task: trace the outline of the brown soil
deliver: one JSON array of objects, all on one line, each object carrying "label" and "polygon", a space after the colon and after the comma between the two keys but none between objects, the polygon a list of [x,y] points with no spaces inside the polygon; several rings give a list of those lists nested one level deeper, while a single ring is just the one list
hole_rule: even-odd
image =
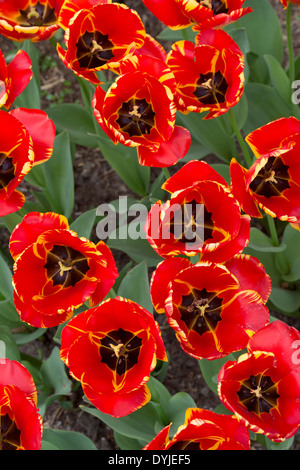
[{"label": "brown soil", "polygon": [[[77,146],[74,164],[75,186],[75,197],[74,218],[89,209],[94,208],[103,203],[116,199],[121,195],[131,195],[127,187],[114,171],[110,167],[98,150]],[[158,316],[157,319],[161,326],[162,334],[170,359],[167,375],[164,383],[172,395],[183,390],[191,395],[197,406],[212,410],[219,404],[219,400],[207,386],[203,378],[197,361],[183,352],[173,332],[167,324],[165,318]],[[67,410],[61,407],[58,402],[53,403],[48,409],[44,418],[44,425],[51,428],[78,431],[89,437],[99,450],[116,449],[111,429],[96,418],[82,411],[79,406],[84,403],[81,388],[75,390],[70,398],[73,404],[73,409]],[[44,72],[42,78],[42,89],[53,95],[51,99],[58,99],[65,88],[64,81],[67,80],[71,82],[72,93],[65,94],[64,101],[74,102],[76,99],[80,100],[80,91],[72,73],[61,63],[50,43],[38,43],[42,58],[51,57],[57,64]],[[144,6],[141,0],[129,0],[122,2],[138,11],[144,23],[146,30],[155,37],[164,27]],[[53,332],[51,328],[41,339],[26,347],[26,352],[34,356],[42,353],[45,360],[49,355],[53,347]],[[114,250],[114,254],[118,267],[122,268],[129,259],[126,255]],[[11,49],[12,43],[4,38],[0,37],[0,46],[5,55]],[[269,0],[277,8],[280,19],[284,19],[282,6],[278,0]],[[1,235],[2,245],[7,246],[8,233],[3,231]],[[299,37],[299,22],[295,21],[294,26],[294,37]],[[287,323],[296,324],[290,318],[283,318]],[[46,95],[43,104],[45,108],[49,106]],[[22,189],[26,190],[26,184]]]}]

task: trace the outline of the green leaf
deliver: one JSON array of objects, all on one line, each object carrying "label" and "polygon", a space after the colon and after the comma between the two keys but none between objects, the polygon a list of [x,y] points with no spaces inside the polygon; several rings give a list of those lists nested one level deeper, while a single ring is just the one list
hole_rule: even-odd
[{"label": "green leaf", "polygon": [[65,131],[55,137],[52,157],[43,165],[45,175],[46,187],[43,191],[43,196],[45,196],[49,202],[53,211],[63,215],[69,218],[73,210],[74,204],[74,180],[73,165],[70,147],[70,142],[68,133]]},{"label": "green leaf", "polygon": [[41,372],[43,376],[44,383],[52,387],[55,395],[68,395],[71,390],[71,384],[69,379],[66,373],[64,364],[60,357],[60,352],[58,347],[54,347],[50,355],[43,363],[41,367]]},{"label": "green leaf", "polygon": [[84,237],[88,239],[92,238],[91,237],[93,228],[95,224],[96,218],[96,209],[92,209],[92,210],[87,211],[82,214],[75,219],[70,225],[70,229],[76,232],[79,236],[80,237]]},{"label": "green leaf", "polygon": [[67,130],[68,133],[72,142],[76,144],[90,148],[98,148],[98,141],[97,136],[93,135],[95,131],[94,126],[93,116],[89,113],[87,109],[79,105],[72,103],[65,103],[59,105],[50,107],[45,110],[49,117],[54,122],[57,132],[61,133]]},{"label": "green leaf", "polygon": [[[2,345],[1,349],[3,354],[3,352],[5,352],[5,356],[0,356],[11,360],[20,361],[20,353],[14,337],[9,328],[5,326],[0,326],[0,342]],[[3,343],[5,346],[5,348],[3,348]]]},{"label": "green leaf", "polygon": [[282,98],[279,94],[272,86],[259,83],[252,83],[248,82],[244,92],[246,95],[248,103],[248,118],[244,128],[245,133],[249,133],[258,128],[268,123],[281,117],[288,117],[292,114],[292,109]]},{"label": "green leaf", "polygon": [[118,431],[114,431],[114,438],[117,445],[121,450],[142,450],[145,444],[145,442],[141,442],[137,439],[130,438],[117,432]]},{"label": "green leaf", "polygon": [[0,303],[0,324],[8,327],[12,329],[17,327],[24,326],[24,324],[20,319],[20,317],[16,310],[12,299],[9,299],[5,300],[1,300]]},{"label": "green leaf", "polygon": [[84,411],[95,416],[115,431],[130,438],[138,439],[147,443],[151,441],[156,436],[155,428],[156,424],[159,420],[159,417],[157,413],[155,404],[150,401],[143,407],[124,417],[116,418],[102,412],[96,408],[81,406]]},{"label": "green leaf", "polygon": [[220,370],[224,364],[228,361],[234,361],[235,359],[234,354],[229,354],[223,358],[214,360],[210,360],[202,359],[198,361],[204,379],[209,388],[218,396],[217,385],[218,387],[218,375]]},{"label": "green leaf", "polygon": [[282,313],[293,316],[300,317],[300,291],[296,290],[291,290],[273,286],[270,296],[270,300],[276,308],[280,310]]},{"label": "green leaf", "polygon": [[123,239],[119,238],[118,234],[120,229],[118,229],[113,233],[112,233],[107,242],[107,245],[112,249],[116,249],[121,251],[125,253],[134,261],[138,263],[146,261],[149,267],[153,267],[157,265],[162,259],[153,249],[149,243],[146,239],[139,238],[134,240],[129,238]]},{"label": "green leaf", "polygon": [[271,238],[270,238],[264,233],[260,230],[255,227],[251,227],[250,232],[250,237],[248,247],[251,248],[256,251],[269,252],[275,252],[273,253],[285,251],[286,248],[285,243],[278,247],[273,245]]},{"label": "green leaf", "polygon": [[32,62],[32,68],[33,76],[29,83],[25,89],[16,99],[14,103],[14,107],[21,107],[35,109],[40,109],[41,105],[40,88],[41,84],[39,68],[39,59],[40,55],[39,51],[35,45],[29,40],[24,40],[21,48],[26,52],[27,52]]},{"label": "green leaf", "polygon": [[269,439],[265,436],[264,435],[265,439],[266,448],[269,450],[290,450],[294,442],[294,436],[281,442],[274,442]]},{"label": "green leaf", "polygon": [[179,113],[177,119],[180,124],[190,130],[191,133],[206,147],[208,151],[214,153],[224,161],[229,161],[235,152],[234,138],[224,129],[222,116],[213,119],[205,120],[203,119],[204,115],[203,113],[190,113],[186,115],[180,114]]},{"label": "green leaf", "polygon": [[139,264],[133,268],[126,274],[121,283],[118,290],[118,295],[122,297],[130,299],[134,301],[143,307],[148,311],[152,313],[153,311],[153,307],[150,295],[149,277],[148,272],[148,267],[146,261],[144,261]]},{"label": "green leaf", "polygon": [[242,27],[246,29],[250,47],[250,50],[258,55],[270,54],[276,58],[281,63],[283,56],[283,52],[284,48],[283,43],[283,36],[280,22],[276,12],[268,0],[246,0],[243,5],[243,7],[251,7],[254,11],[245,15],[225,28],[230,35],[234,29],[238,29]]},{"label": "green leaf", "polygon": [[174,42],[184,40],[186,39],[190,41],[194,42],[197,32],[193,31],[192,28],[187,28],[175,30],[169,29],[171,28],[166,27],[161,31],[157,37],[158,40],[169,41]]},{"label": "green leaf", "polygon": [[169,418],[169,422],[172,423],[170,430],[170,437],[177,431],[178,427],[184,424],[186,411],[189,408],[196,408],[197,406],[192,397],[188,393],[184,392],[178,392],[170,398],[169,402],[166,405],[166,414]]},{"label": "green leaf", "polygon": [[291,98],[292,92],[287,74],[275,57],[271,55],[265,54],[264,57],[269,71],[271,82],[274,87],[282,98],[288,103],[291,103]]},{"label": "green leaf", "polygon": [[288,274],[282,274],[282,279],[288,282],[294,282],[299,281],[300,277],[300,253],[299,249],[300,243],[300,232],[296,230],[288,223],[283,233],[282,241],[282,245],[286,247],[284,252],[285,258],[290,269]]},{"label": "green leaf", "polygon": [[8,299],[12,299],[13,293],[12,277],[12,273],[5,261],[4,259],[0,254],[0,280],[1,278],[0,287],[0,292],[3,296],[4,298]]},{"label": "green leaf", "polygon": [[54,429],[52,429],[45,427],[43,431],[43,439],[42,443],[41,450],[87,450],[85,451],[97,450],[96,446],[88,437],[81,433],[73,431],[69,431]]}]

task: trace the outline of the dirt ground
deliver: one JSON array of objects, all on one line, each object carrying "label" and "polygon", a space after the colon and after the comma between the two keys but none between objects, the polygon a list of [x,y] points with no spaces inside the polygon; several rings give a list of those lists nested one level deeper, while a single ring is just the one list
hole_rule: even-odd
[{"label": "dirt ground", "polygon": [[[75,201],[74,216],[76,217],[87,210],[117,198],[122,195],[131,195],[127,187],[118,176],[110,167],[98,150],[77,146],[74,164],[75,188]],[[197,361],[183,352],[174,334],[163,317],[157,315],[157,319],[160,324],[163,338],[170,357],[169,367],[164,383],[172,395],[182,390],[190,394],[198,406],[212,410],[220,403],[218,398],[210,391],[201,375],[200,369]],[[89,437],[99,450],[118,449],[114,442],[112,430],[96,418],[82,411],[79,406],[84,403],[80,387],[70,398],[73,403],[73,409],[67,411],[57,403],[53,403],[46,413],[44,420],[44,426],[60,429],[78,431]],[[42,57],[51,57],[57,64],[45,71],[42,77],[42,89],[52,95],[51,99],[59,98],[63,88],[65,80],[70,81],[72,92],[65,94],[65,101],[73,102],[79,98],[79,87],[72,74],[59,60],[51,44],[47,42],[38,44]],[[138,11],[144,23],[147,32],[156,37],[164,27],[144,6],[141,0],[129,0],[122,2]],[[46,359],[53,348],[52,336],[53,332],[51,328],[42,339],[31,345],[32,351],[26,351],[35,355],[37,350],[42,351]],[[119,268],[123,267],[128,260],[126,254],[114,251],[114,255]],[[276,8],[283,23],[283,29],[285,33],[283,8],[279,0],[269,0]],[[0,47],[5,54],[11,47],[11,43],[4,38],[0,36]],[[295,20],[293,25],[294,37],[299,37],[299,22]],[[8,234],[3,232],[0,237],[4,245],[7,240]],[[296,326],[292,320],[288,318],[283,319]],[[45,94],[45,107],[49,105]],[[298,320],[298,329],[300,325]]]}]

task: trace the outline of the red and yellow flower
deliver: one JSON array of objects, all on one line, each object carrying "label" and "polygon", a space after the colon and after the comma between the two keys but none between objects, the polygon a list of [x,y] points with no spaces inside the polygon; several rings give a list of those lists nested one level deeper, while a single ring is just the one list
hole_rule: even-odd
[{"label": "red and yellow flower", "polygon": [[299,230],[300,224],[300,193],[299,166],[300,132],[300,121],[294,117],[288,117],[273,121],[250,133],[245,139],[256,156],[256,160],[249,170],[243,167],[233,158],[230,165],[231,177],[231,185],[233,193],[244,211],[252,217],[262,217],[260,208],[272,217],[277,217],[281,220],[290,222],[293,227]]},{"label": "red and yellow flower", "polygon": [[48,117],[44,111],[37,109],[16,108],[8,113],[4,111],[0,111],[0,135],[1,139],[0,150],[0,216],[4,216],[18,210],[24,205],[25,197],[21,192],[16,189],[25,176],[33,166],[48,160],[52,154],[55,135],[55,129],[54,124]]},{"label": "red and yellow flower", "polygon": [[236,254],[241,252],[248,243],[250,232],[250,216],[241,214],[240,207],[225,180],[206,162],[194,160],[189,162],[163,184],[162,188],[171,193],[171,198],[164,203],[159,201],[154,204],[149,212],[145,227],[147,239],[155,251],[162,257],[181,255],[193,256],[199,253],[202,261],[224,262]]},{"label": "red and yellow flower", "polygon": [[61,340],[61,359],[66,363],[72,377],[81,382],[83,391],[86,396],[96,408],[115,417],[125,416],[145,405],[151,399],[151,394],[147,385],[151,371],[155,368],[157,359],[166,361],[167,357],[158,325],[151,314],[135,302],[119,297],[104,301],[99,306],[81,313],[69,321],[62,331]]},{"label": "red and yellow flower", "polygon": [[142,0],[145,5],[158,19],[171,29],[180,29],[193,25],[193,29],[200,30],[217,27],[222,27],[239,19],[239,18],[252,11],[250,7],[243,8],[244,0],[157,0]]},{"label": "red and yellow flower", "polygon": [[22,92],[25,89],[32,77],[32,63],[27,53],[20,49],[7,66],[2,50],[0,50],[0,107],[4,106],[7,111],[10,108],[14,101]]},{"label": "red and yellow flower", "polygon": [[141,165],[159,167],[165,167],[173,165],[187,153],[191,140],[190,132],[181,126],[175,125],[176,113],[176,106],[174,100],[176,85],[174,76],[170,70],[163,61],[150,55],[142,55],[138,54],[121,63],[118,71],[120,75],[106,93],[99,85],[97,88],[93,100],[94,113],[99,125],[115,144],[119,143],[129,147],[137,147],[138,158]]},{"label": "red and yellow flower", "polygon": [[102,1],[92,6],[83,7],[83,4],[92,2],[79,2],[80,9],[78,9],[78,2],[67,1],[62,8],[59,21],[60,26],[65,30],[66,51],[58,43],[57,50],[59,56],[66,66],[79,76],[95,84],[101,83],[97,75],[97,71],[117,68],[120,61],[143,45],[146,33],[142,21],[136,12],[125,5],[121,4]]},{"label": "red and yellow flower", "polygon": [[211,119],[223,114],[238,103],[243,93],[244,87],[244,57],[238,46],[229,35],[222,30],[209,29],[198,34],[195,39],[195,43],[188,41],[180,41],[173,44],[167,58],[167,63],[176,78],[176,89],[177,107],[182,113],[197,112],[209,112],[203,119]]},{"label": "red and yellow flower", "polygon": [[0,33],[4,36],[14,41],[22,41],[26,39],[36,42],[48,39],[54,35],[59,28],[58,21],[59,12],[64,0],[1,0],[0,5]]},{"label": "red and yellow flower", "polygon": [[0,450],[40,450],[42,441],[43,424],[42,419],[38,412],[37,403],[37,392],[34,382],[30,373],[21,363],[0,357]]},{"label": "red and yellow flower", "polygon": [[145,446],[143,450],[163,450],[178,451],[201,450],[250,450],[250,439],[248,430],[244,425],[240,424],[234,415],[230,415],[218,414],[211,411],[199,408],[190,408],[186,410],[185,423],[179,427],[175,434],[170,439],[169,434],[171,424],[162,429],[152,441]]},{"label": "red and yellow flower", "polygon": [[222,368],[218,377],[219,382],[218,386],[219,396],[224,405],[237,416],[238,420],[254,432],[264,434],[273,441],[278,442],[292,437],[300,427],[300,411],[298,406],[300,397],[300,363],[297,349],[300,343],[300,332],[284,322],[276,320],[260,330],[252,336],[247,347],[249,352],[242,355],[235,361],[228,361]]},{"label": "red and yellow flower", "polygon": [[58,325],[71,318],[75,309],[80,306],[88,299],[91,306],[98,304],[107,294],[113,285],[118,274],[112,254],[105,243],[101,241],[96,245],[83,237],[79,237],[74,231],[70,230],[67,219],[63,216],[53,213],[41,213],[33,212],[26,215],[13,231],[10,240],[10,252],[15,262],[13,280],[15,306],[22,320],[35,327],[48,327]]},{"label": "red and yellow flower", "polygon": [[269,297],[271,289],[271,282],[263,267],[256,258],[245,255],[237,255],[226,263],[222,264],[203,262],[192,264],[188,259],[178,257],[166,259],[158,265],[152,276],[151,283],[151,296],[154,307],[159,314],[165,312],[169,324],[174,330],[182,348],[186,353],[198,359],[204,358],[210,360],[217,359],[246,347],[249,339],[253,334],[269,322],[269,312],[265,305]]}]

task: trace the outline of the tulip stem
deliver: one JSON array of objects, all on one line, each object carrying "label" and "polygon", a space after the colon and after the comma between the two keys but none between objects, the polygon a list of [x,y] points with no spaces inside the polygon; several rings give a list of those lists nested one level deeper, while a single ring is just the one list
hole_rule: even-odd
[{"label": "tulip stem", "polygon": [[292,87],[294,81],[295,73],[295,67],[294,56],[293,43],[292,32],[291,23],[292,7],[293,7],[292,3],[288,3],[288,5],[286,11],[286,21],[287,43],[288,47],[289,67],[289,74],[290,86]]},{"label": "tulip stem", "polygon": [[243,153],[245,161],[248,167],[249,168],[252,164],[252,160],[248,151],[247,146],[242,136],[238,126],[233,112],[231,108],[228,111],[228,115],[229,115],[233,131],[239,143]]},{"label": "tulip stem", "polygon": [[272,240],[273,246],[279,247],[280,245],[277,232],[275,223],[274,218],[267,214],[267,218],[269,227],[270,235]]},{"label": "tulip stem", "polygon": [[171,176],[169,171],[168,168],[164,167],[163,169],[162,167],[162,170],[166,179],[166,180],[170,178]]}]

